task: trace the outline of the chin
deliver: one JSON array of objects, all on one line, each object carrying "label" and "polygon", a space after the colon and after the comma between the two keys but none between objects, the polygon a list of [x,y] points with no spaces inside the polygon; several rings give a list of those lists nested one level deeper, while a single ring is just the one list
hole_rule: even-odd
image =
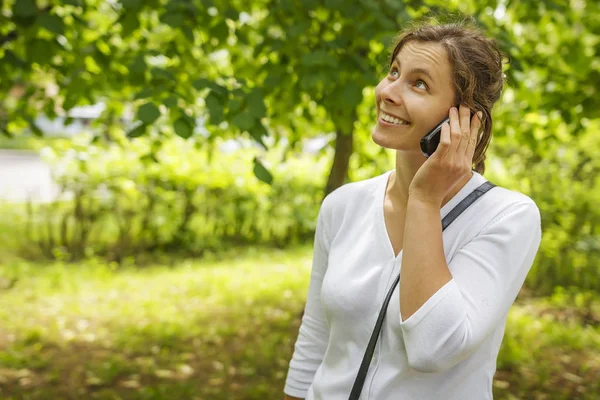
[{"label": "chin", "polygon": [[[373,142],[384,148],[395,150],[406,151],[416,150],[414,144],[410,144],[405,140],[406,138],[400,135],[395,135],[381,131],[375,127],[372,132],[371,135]],[[420,146],[418,150],[420,151]]]}]

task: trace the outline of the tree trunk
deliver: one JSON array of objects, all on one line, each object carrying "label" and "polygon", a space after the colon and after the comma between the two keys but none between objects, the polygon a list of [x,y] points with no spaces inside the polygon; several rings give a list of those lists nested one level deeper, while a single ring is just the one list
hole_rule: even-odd
[{"label": "tree trunk", "polygon": [[353,132],[346,134],[338,130],[336,133],[336,138],[334,159],[326,186],[325,191],[325,197],[330,193],[344,184],[348,174],[349,160],[353,150]]}]

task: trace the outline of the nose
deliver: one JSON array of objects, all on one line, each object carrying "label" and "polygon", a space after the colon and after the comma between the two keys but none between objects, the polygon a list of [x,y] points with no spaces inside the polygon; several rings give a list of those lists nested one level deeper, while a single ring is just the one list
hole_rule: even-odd
[{"label": "nose", "polygon": [[388,104],[393,105],[398,105],[402,104],[402,100],[401,89],[400,83],[401,79],[398,79],[389,83],[382,88],[380,93],[381,97],[381,100]]}]

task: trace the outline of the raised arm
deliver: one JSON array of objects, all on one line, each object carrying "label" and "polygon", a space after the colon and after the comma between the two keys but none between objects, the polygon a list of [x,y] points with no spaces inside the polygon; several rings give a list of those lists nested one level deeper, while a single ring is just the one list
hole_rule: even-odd
[{"label": "raised arm", "polygon": [[[408,359],[412,368],[424,372],[433,372],[449,368],[470,355],[506,315],[517,295],[533,262],[541,240],[540,214],[535,204],[529,200],[509,206],[489,223],[475,238],[456,253],[448,266],[445,259],[432,257],[432,250],[427,251],[427,259],[413,265],[402,265],[401,280],[406,268],[434,268],[450,271],[450,279],[437,288],[416,283],[414,287],[402,286],[399,290],[430,290],[418,296],[425,299],[416,310],[408,313],[401,312],[401,326],[405,342]],[[429,238],[429,242],[441,246],[441,228],[437,235]],[[428,220],[423,229],[439,222],[439,211],[436,219]],[[406,300],[406,293],[401,302]]]}]

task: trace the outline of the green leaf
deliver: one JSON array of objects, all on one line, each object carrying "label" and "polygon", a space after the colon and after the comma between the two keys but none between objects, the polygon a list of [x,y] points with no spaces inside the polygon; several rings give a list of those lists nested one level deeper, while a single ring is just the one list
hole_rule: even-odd
[{"label": "green leaf", "polygon": [[[145,84],[146,80],[145,72],[147,68],[143,54],[138,54],[128,67],[129,76],[129,80],[133,85],[137,86],[141,86]],[[150,88],[150,86],[146,86],[145,88]]]},{"label": "green leaf", "polygon": [[8,50],[6,50],[3,57],[2,62],[5,63],[10,64],[15,67],[19,69],[22,69],[26,68],[27,64],[25,61],[15,55],[12,51]]},{"label": "green leaf", "polygon": [[239,13],[233,9],[227,9],[224,13],[225,18],[235,21],[239,19]]},{"label": "green leaf", "polygon": [[137,14],[131,12],[127,12],[119,19],[122,29],[122,35],[125,37],[129,36],[135,31],[139,28],[140,24]]},{"label": "green leaf", "polygon": [[259,119],[265,116],[266,112],[266,108],[264,102],[264,97],[262,91],[259,89],[255,89],[248,95],[247,100],[248,108],[250,113],[254,118]]},{"label": "green leaf", "polygon": [[284,74],[282,72],[278,71],[271,71],[267,76],[264,81],[263,86],[267,89],[271,90],[279,86],[280,86],[283,81],[284,77],[283,79]]},{"label": "green leaf", "polygon": [[127,133],[127,137],[132,138],[136,138],[141,136],[145,134],[146,133],[147,125],[145,124],[141,124]]},{"label": "green leaf", "polygon": [[43,111],[46,116],[47,117],[51,120],[53,120],[57,117],[56,108],[56,104],[54,98],[50,98],[48,102],[44,107]]},{"label": "green leaf", "polygon": [[26,52],[28,61],[32,62],[36,62],[45,65],[51,59],[54,54],[55,47],[54,43],[47,40],[37,38],[32,40],[26,48]]},{"label": "green leaf", "polygon": [[305,21],[299,21],[295,24],[292,24],[288,27],[287,32],[290,37],[294,38],[302,34],[306,34],[309,29],[310,29],[311,21],[307,20],[303,20]]},{"label": "green leaf", "polygon": [[186,139],[193,135],[193,131],[193,126],[194,125],[190,124],[189,119],[184,117],[179,117],[174,123],[174,129],[176,134],[181,137]]},{"label": "green leaf", "polygon": [[255,140],[266,150],[268,150],[266,145],[263,140],[263,137],[268,136],[268,133],[266,129],[262,123],[258,123],[253,126],[249,131],[250,134],[253,138]]},{"label": "green leaf", "polygon": [[43,133],[41,129],[40,129],[32,118],[27,118],[27,122],[28,122],[30,128],[34,134],[34,135],[38,137],[42,137],[43,135]]},{"label": "green leaf", "polygon": [[176,80],[175,79],[174,75],[170,72],[164,69],[160,68],[152,68],[151,72],[153,77],[153,80],[158,81],[162,81],[173,82]]},{"label": "green leaf", "polygon": [[238,114],[233,117],[232,122],[235,126],[236,126],[242,131],[249,131],[254,125],[255,124],[255,120],[252,116],[252,115],[247,112],[243,112]]},{"label": "green leaf", "polygon": [[147,102],[138,109],[137,118],[146,124],[152,124],[161,115],[159,109],[151,102]]},{"label": "green leaf", "polygon": [[345,84],[341,91],[341,95],[339,99],[342,106],[349,109],[353,109],[357,107],[361,103],[362,99],[362,92],[363,88],[359,85],[355,83],[352,82]]},{"label": "green leaf", "polygon": [[153,152],[150,152],[140,157],[140,161],[141,161],[145,164],[149,164],[158,163],[160,162],[156,156],[157,155]]},{"label": "green leaf", "polygon": [[281,10],[288,12],[294,11],[293,10],[294,8],[293,1],[289,0],[281,0],[280,3]]},{"label": "green leaf", "polygon": [[326,66],[337,67],[338,65],[337,60],[328,51],[324,50],[318,50],[301,56],[301,63],[305,66],[309,67],[322,66]]},{"label": "green leaf", "polygon": [[140,7],[141,9],[142,1],[143,0],[122,0],[121,2],[124,8],[126,9],[133,10],[138,10]]},{"label": "green leaf", "polygon": [[186,25],[180,28],[186,38],[192,43],[196,42],[195,41],[194,33],[192,28],[189,26]]},{"label": "green leaf", "polygon": [[273,181],[273,177],[271,173],[266,169],[259,159],[255,157],[253,161],[254,165],[253,171],[256,177],[260,180],[270,185],[271,185]]},{"label": "green leaf", "polygon": [[102,73],[103,72],[102,68],[100,68],[92,56],[85,56],[84,59],[84,65],[86,66],[86,70],[91,73],[97,75]]},{"label": "green leaf", "polygon": [[328,8],[332,9],[336,9],[343,8],[344,6],[344,0],[325,0],[325,6]]},{"label": "green leaf", "polygon": [[139,92],[135,95],[134,99],[143,99],[152,96],[154,89],[150,87],[145,87]]},{"label": "green leaf", "polygon": [[313,73],[311,74],[304,74],[301,79],[300,82],[300,86],[303,90],[310,91],[315,89],[318,85],[318,84],[324,80],[323,74],[321,73]]},{"label": "green leaf", "polygon": [[178,102],[178,98],[175,96],[170,96],[165,99],[164,98],[163,104],[168,108],[172,108],[177,107]]},{"label": "green leaf", "polygon": [[109,69],[111,64],[112,58],[108,55],[105,54],[97,48],[96,48],[92,55],[93,58],[99,66],[100,66],[105,70]]},{"label": "green leaf", "polygon": [[13,7],[13,14],[16,16],[25,18],[35,16],[38,12],[35,0],[15,0]]},{"label": "green leaf", "polygon": [[211,123],[216,124],[214,125],[221,123],[224,119],[223,105],[221,103],[217,95],[215,95],[213,91],[205,98],[205,102],[210,114],[210,119]]},{"label": "green leaf", "polygon": [[202,89],[208,88],[217,94],[222,97],[227,95],[228,91],[226,88],[219,85],[214,82],[207,79],[201,78],[202,79],[198,79],[193,82],[193,86],[198,90],[204,90]]},{"label": "green leaf", "polygon": [[[67,111],[76,106],[78,101],[79,97],[76,91],[74,90],[70,90],[72,91],[67,92],[63,102],[62,107],[65,111]],[[77,82],[76,82],[72,85],[77,88]]]},{"label": "green leaf", "polygon": [[235,97],[229,101],[229,113],[234,114],[241,110],[243,105],[244,105],[244,99],[239,97]]},{"label": "green leaf", "polygon": [[229,33],[229,29],[225,21],[226,20],[221,19],[211,28],[210,32],[213,37],[217,39],[221,42],[225,41],[228,37]]},{"label": "green leaf", "polygon": [[178,12],[173,13],[171,12],[167,12],[161,16],[161,22],[173,28],[178,28],[183,26],[185,22],[184,15]]},{"label": "green leaf", "polygon": [[43,27],[49,31],[54,33],[58,35],[64,35],[64,24],[61,18],[55,15],[51,15],[46,13],[43,13],[38,16],[38,23]]}]

